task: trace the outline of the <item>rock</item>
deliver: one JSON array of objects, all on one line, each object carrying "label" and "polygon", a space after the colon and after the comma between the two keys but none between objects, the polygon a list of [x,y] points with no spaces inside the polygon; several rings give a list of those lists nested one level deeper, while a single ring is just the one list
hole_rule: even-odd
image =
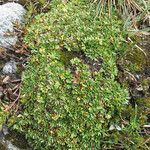
[{"label": "rock", "polygon": [[4,138],[4,135],[5,137],[8,133],[9,134],[7,125],[0,125],[0,140]]},{"label": "rock", "polygon": [[4,137],[3,132],[1,130],[0,133],[0,142]]},{"label": "rock", "polygon": [[23,6],[17,3],[11,2],[9,3],[5,3],[7,4],[0,5],[0,47],[8,48],[9,47],[16,44],[17,40],[17,36],[15,35],[13,27],[14,25],[14,23],[22,24],[24,21],[24,16],[26,12],[26,11]]},{"label": "rock", "polygon": [[12,60],[8,62],[4,65],[3,70],[3,74],[15,74],[17,70],[17,66],[15,65],[18,64],[14,61]]},{"label": "rock", "polygon": [[[21,135],[15,131],[10,131],[7,136],[2,132],[5,132],[1,130],[0,133],[0,150],[6,149],[7,150],[32,150],[29,146],[23,135]],[[8,132],[8,130],[7,126],[6,125],[2,125],[5,126],[7,127],[4,128],[6,128]]]},{"label": "rock", "polygon": [[119,131],[123,130],[122,129],[120,126],[116,125],[116,129]]},{"label": "rock", "polygon": [[0,141],[1,145],[0,146],[2,145],[4,148],[2,149],[11,150],[23,150],[15,146],[12,142],[12,141],[7,140],[3,139]]},{"label": "rock", "polygon": [[7,125],[3,125],[2,128],[3,134],[5,135],[9,134]]},{"label": "rock", "polygon": [[22,149],[18,148],[14,145],[13,144],[12,142],[7,140],[5,143],[5,145],[7,149],[8,150],[20,150]]},{"label": "rock", "polygon": [[0,100],[3,96],[3,88],[4,87],[0,86]]},{"label": "rock", "polygon": [[115,127],[116,126],[112,125],[109,127],[109,131],[111,131],[115,129]]},{"label": "rock", "polygon": [[120,131],[123,130],[121,129],[125,127],[122,125],[122,127],[121,127],[117,125],[110,125],[109,130],[109,131],[116,130]]}]

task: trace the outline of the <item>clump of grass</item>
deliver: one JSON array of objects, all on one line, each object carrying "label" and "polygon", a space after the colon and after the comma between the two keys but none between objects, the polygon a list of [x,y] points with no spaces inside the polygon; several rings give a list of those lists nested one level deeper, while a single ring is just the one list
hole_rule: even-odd
[{"label": "clump of grass", "polygon": [[97,3],[97,14],[100,15],[103,13],[108,13],[109,16],[111,16],[111,15],[114,10],[117,11],[120,16],[121,16],[125,23],[124,24],[124,28],[137,29],[141,27],[141,26],[139,25],[144,23],[146,25],[142,27],[146,27],[150,26],[150,8],[149,1],[147,0],[106,0],[95,0],[94,3]]}]

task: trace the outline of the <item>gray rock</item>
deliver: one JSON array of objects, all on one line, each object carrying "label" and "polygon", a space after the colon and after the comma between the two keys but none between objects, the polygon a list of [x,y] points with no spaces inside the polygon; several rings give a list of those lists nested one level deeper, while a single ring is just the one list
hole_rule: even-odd
[{"label": "gray rock", "polygon": [[117,125],[112,125],[109,127],[109,131],[116,130],[120,131],[123,130],[121,129],[125,127],[122,125],[122,127],[121,127]]},{"label": "gray rock", "polygon": [[0,86],[0,100],[3,96],[3,88],[4,87]]},{"label": "gray rock", "polygon": [[3,70],[3,74],[15,74],[17,70],[17,66],[15,65],[18,64],[14,61],[12,60],[8,62],[4,65]]},{"label": "gray rock", "polygon": [[0,128],[0,140],[4,139],[4,137],[8,134],[9,134],[7,125],[1,125]]},{"label": "gray rock", "polygon": [[22,150],[18,148],[16,146],[12,144],[12,142],[4,139],[3,138],[0,142],[6,150]]},{"label": "gray rock", "polygon": [[11,2],[9,3],[5,3],[7,4],[0,5],[0,47],[4,47],[7,48],[11,46],[16,44],[17,40],[17,37],[14,32],[14,23],[22,24],[24,21],[24,16],[26,12],[26,11],[23,6],[17,3]]},{"label": "gray rock", "polygon": [[2,130],[4,135],[5,135],[9,134],[7,125],[3,124],[5,125],[2,125]]}]

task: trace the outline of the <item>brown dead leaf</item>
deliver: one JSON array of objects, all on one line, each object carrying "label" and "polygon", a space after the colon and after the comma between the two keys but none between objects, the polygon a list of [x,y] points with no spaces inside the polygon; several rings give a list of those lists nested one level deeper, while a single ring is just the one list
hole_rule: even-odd
[{"label": "brown dead leaf", "polygon": [[2,48],[0,48],[0,57],[4,56],[6,53],[6,49]]},{"label": "brown dead leaf", "polygon": [[16,50],[15,53],[20,54],[26,54],[28,52],[25,50]]},{"label": "brown dead leaf", "polygon": [[75,70],[73,83],[76,84],[79,82],[80,76],[80,72],[76,71]]}]

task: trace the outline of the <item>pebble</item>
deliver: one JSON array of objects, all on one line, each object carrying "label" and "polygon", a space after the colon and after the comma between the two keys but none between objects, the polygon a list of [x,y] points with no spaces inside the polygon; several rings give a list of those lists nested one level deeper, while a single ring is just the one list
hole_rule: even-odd
[{"label": "pebble", "polygon": [[3,88],[4,87],[0,86],[0,100],[3,96]]},{"label": "pebble", "polygon": [[116,130],[121,131],[124,126],[122,124],[122,127],[121,127],[117,125],[112,125],[109,127],[109,131]]},{"label": "pebble", "polygon": [[2,72],[3,70],[3,74],[15,74],[17,70],[17,66],[15,65],[18,64],[14,61],[12,60],[8,62],[4,65]]},{"label": "pebble", "polygon": [[7,125],[3,125],[2,128],[3,134],[5,135],[9,134]]}]

